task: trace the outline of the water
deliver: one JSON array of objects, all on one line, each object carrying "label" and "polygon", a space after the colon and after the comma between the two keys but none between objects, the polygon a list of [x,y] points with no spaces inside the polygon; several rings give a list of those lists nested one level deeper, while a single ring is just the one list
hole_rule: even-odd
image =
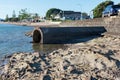
[{"label": "water", "polygon": [[25,33],[33,30],[34,29],[33,27],[21,26],[14,25],[4,24],[0,24],[0,58],[8,54],[10,54],[18,52],[32,52],[36,51],[41,52],[49,52],[59,48],[61,48],[64,46],[62,45],[53,45],[51,44],[52,45],[47,45],[37,44],[29,43],[33,40],[31,39],[33,38],[25,36]]}]

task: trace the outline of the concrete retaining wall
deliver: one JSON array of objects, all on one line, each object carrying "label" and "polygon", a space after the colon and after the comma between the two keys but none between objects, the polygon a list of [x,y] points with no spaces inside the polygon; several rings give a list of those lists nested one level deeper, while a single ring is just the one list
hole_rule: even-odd
[{"label": "concrete retaining wall", "polygon": [[33,42],[40,43],[48,44],[48,43],[52,44],[50,43],[63,43],[67,41],[71,41],[69,40],[80,38],[78,39],[94,35],[100,34],[106,32],[106,31],[111,34],[120,35],[120,17],[111,17],[109,18],[99,18],[86,20],[80,21],[74,21],[64,22],[59,25],[62,27],[44,27],[36,28],[33,32]]},{"label": "concrete retaining wall", "polygon": [[91,19],[80,21],[81,20],[77,21],[67,21],[60,24],[61,28],[63,25],[64,27],[67,26],[65,27],[70,26],[80,26],[78,27],[83,26],[104,26],[108,33],[119,34],[120,34],[120,17],[117,17],[113,16],[109,18],[101,18]]}]

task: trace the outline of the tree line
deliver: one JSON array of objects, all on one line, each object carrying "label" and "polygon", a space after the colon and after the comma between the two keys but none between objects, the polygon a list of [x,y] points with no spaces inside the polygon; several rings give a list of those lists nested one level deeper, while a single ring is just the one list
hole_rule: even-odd
[{"label": "tree line", "polygon": [[27,20],[38,18],[40,17],[38,13],[36,13],[32,14],[27,11],[27,7],[26,9],[21,9],[19,12],[18,16],[16,15],[15,10],[13,10],[12,17],[9,17],[7,13],[5,20],[5,21],[16,22],[24,20],[28,19]]},{"label": "tree line", "polygon": [[[97,18],[102,17],[102,13],[105,8],[109,5],[114,5],[114,2],[110,0],[105,0],[107,1],[102,2],[99,4],[92,10],[90,11],[93,11],[93,18]],[[62,9],[52,8],[48,10],[46,14],[46,19],[50,20],[54,18],[53,17],[63,11],[61,10]],[[82,15],[86,15],[87,17],[88,14],[84,12],[83,14],[82,12]],[[119,5],[120,5],[120,3],[116,4]],[[51,15],[52,15],[52,16],[51,17]]]},{"label": "tree line", "polygon": [[[105,8],[109,5],[114,5],[114,2],[110,0],[105,0],[107,1],[102,2],[96,6],[93,10],[93,14],[94,18],[97,18],[102,17],[102,13]],[[120,5],[120,3],[116,4],[119,5]]]},{"label": "tree line", "polygon": [[[18,16],[17,17],[15,11],[13,11],[12,17],[8,17],[10,16],[6,15],[5,21],[10,21],[14,22],[21,21],[26,19],[30,20],[28,19],[34,19],[40,17],[36,12],[34,15],[33,15],[28,12],[27,9],[21,9],[19,12]],[[114,2],[110,0],[105,0],[107,1],[102,2],[99,4],[92,10],[90,11],[93,11],[93,18],[97,18],[102,17],[102,13],[106,6],[110,5],[114,5]],[[53,20],[55,16],[61,12],[63,11],[61,9],[53,8],[52,8],[50,9],[46,12],[46,17],[45,15],[46,20]],[[88,14],[84,12],[83,14],[82,12],[82,15],[86,15],[87,17]],[[116,4],[119,5],[120,5],[120,3]]]}]

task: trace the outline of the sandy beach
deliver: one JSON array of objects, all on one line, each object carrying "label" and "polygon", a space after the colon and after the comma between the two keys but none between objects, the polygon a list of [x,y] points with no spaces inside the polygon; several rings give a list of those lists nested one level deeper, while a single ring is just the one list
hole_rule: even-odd
[{"label": "sandy beach", "polygon": [[92,0],[92,2],[81,0],[68,0],[70,1],[65,0],[59,1],[61,0],[55,0],[50,1],[46,0],[28,0],[30,1],[24,0],[0,0],[0,11],[1,9],[0,16],[0,80],[120,80],[120,0]]},{"label": "sandy beach", "polygon": [[66,49],[59,49],[54,51],[50,53],[40,53],[36,52],[32,53],[15,53],[7,58],[8,59],[8,63],[7,64],[0,67],[1,71],[1,79],[6,80],[4,79],[13,80],[30,80],[28,79],[35,80],[120,80],[120,37],[106,35],[103,37],[96,38],[86,42],[73,44],[68,44],[67,46],[69,47]]}]

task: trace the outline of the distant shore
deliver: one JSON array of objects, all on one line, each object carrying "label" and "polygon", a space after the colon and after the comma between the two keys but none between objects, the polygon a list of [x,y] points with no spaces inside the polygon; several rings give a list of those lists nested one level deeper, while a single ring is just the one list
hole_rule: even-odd
[{"label": "distant shore", "polygon": [[52,27],[58,27],[61,22],[54,22],[49,21],[45,22],[35,22],[37,23],[31,22],[0,22],[0,24],[11,24],[16,25],[27,26],[40,27],[49,27],[47,26]]}]

